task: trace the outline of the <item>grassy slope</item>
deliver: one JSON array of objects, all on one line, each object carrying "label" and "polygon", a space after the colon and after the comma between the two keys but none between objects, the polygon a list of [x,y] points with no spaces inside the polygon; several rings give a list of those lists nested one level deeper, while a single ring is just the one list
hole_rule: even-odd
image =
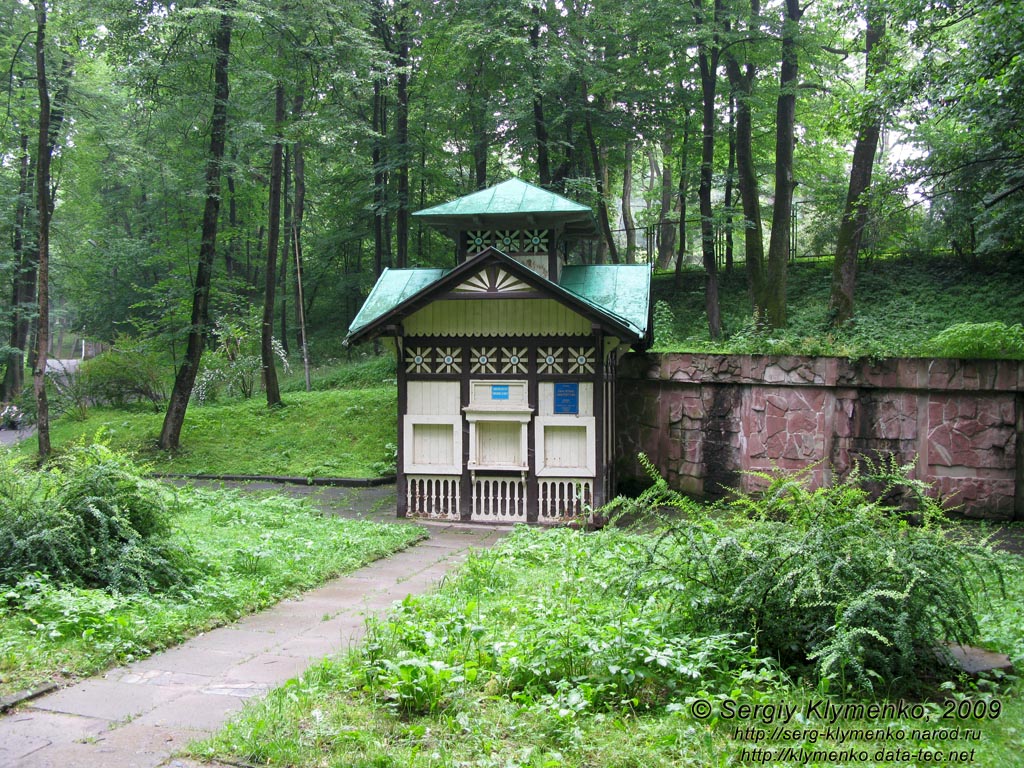
[{"label": "grassy slope", "polygon": [[[52,427],[52,439],[56,450],[77,440],[91,441],[99,436],[113,448],[130,450],[162,472],[249,474],[334,477],[371,477],[386,473],[389,461],[387,444],[396,440],[396,391],[393,386],[362,389],[286,393],[284,408],[269,410],[260,397],[243,402],[189,407],[181,437],[181,449],[171,457],[158,451],[155,446],[164,414],[148,409],[121,410],[105,408],[91,408],[84,420],[61,418]],[[25,441],[20,450],[30,453],[35,450],[35,441]]]},{"label": "grassy slope", "polygon": [[831,272],[830,262],[801,262],[791,265],[787,284],[789,329],[771,334],[771,341],[743,332],[749,322],[750,309],[742,263],[731,275],[722,274],[722,313],[725,345],[709,345],[704,301],[704,275],[699,269],[685,272],[681,289],[675,290],[672,275],[657,275],[654,282],[654,298],[670,304],[675,321],[668,332],[656,325],[661,350],[706,350],[880,356],[918,354],[922,344],[952,324],[1000,321],[1009,324],[1024,322],[1024,258],[972,265],[950,258],[880,260],[861,266],[856,297],[856,317],[850,328],[838,333],[827,328],[826,318]]}]

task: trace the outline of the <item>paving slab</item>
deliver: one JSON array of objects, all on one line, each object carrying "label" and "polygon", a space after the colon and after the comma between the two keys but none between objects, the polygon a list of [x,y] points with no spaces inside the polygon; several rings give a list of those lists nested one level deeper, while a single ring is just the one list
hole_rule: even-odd
[{"label": "paving slab", "polygon": [[[364,637],[366,617],[381,614],[406,595],[431,589],[472,550],[489,547],[510,530],[446,523],[426,525],[429,539],[311,591],[230,625],[197,636],[176,647],[34,700],[0,719],[0,768],[193,768],[201,764],[174,757],[190,740],[210,735],[242,708],[247,699],[263,695],[325,657],[349,649]],[[394,489],[370,488],[331,494],[332,489],[314,489],[307,495],[332,514],[392,521]]]},{"label": "paving slab", "polygon": [[110,725],[106,719],[82,717],[60,713],[37,711],[23,711],[0,718],[0,766],[10,766],[19,765],[31,755],[57,743],[70,742],[95,737]]},{"label": "paving slab", "polygon": [[129,720],[153,709],[161,704],[181,695],[188,688],[181,686],[139,685],[101,678],[91,678],[58,692],[36,699],[29,705],[30,709],[58,712],[106,720],[116,723]]}]

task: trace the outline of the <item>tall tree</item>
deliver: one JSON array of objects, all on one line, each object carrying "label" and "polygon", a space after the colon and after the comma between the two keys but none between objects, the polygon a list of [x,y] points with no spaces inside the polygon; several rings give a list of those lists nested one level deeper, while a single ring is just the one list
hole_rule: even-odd
[{"label": "tall tree", "polygon": [[35,236],[30,230],[31,213],[34,209],[32,200],[33,182],[33,170],[29,147],[29,134],[21,130],[19,153],[19,177],[12,243],[12,253],[15,272],[12,284],[11,328],[8,357],[3,386],[2,400],[6,402],[16,398],[24,387],[24,351],[28,345],[30,323],[35,304],[36,274],[38,259]]},{"label": "tall tree", "polygon": [[[273,329],[277,259],[280,240],[284,138],[284,126],[286,115],[284,83],[279,79],[275,86],[275,106],[274,135],[271,153],[268,210],[267,245],[263,313],[261,327],[261,366],[268,407],[281,406],[281,397],[277,377],[273,344]],[[286,260],[282,259],[282,264],[287,264]]]},{"label": "tall tree", "polygon": [[39,456],[43,459],[47,458],[51,451],[49,427],[49,411],[45,382],[48,354],[49,328],[49,242],[52,211],[51,202],[50,173],[53,148],[51,144],[51,105],[46,64],[47,24],[47,12],[45,0],[38,0],[35,6],[36,28],[35,42],[36,76],[39,105],[38,134],[38,148],[36,172],[37,214],[38,223],[37,246],[38,250],[37,283],[38,328],[36,343],[37,350],[33,371],[33,386],[37,409],[36,420]]},{"label": "tall tree", "polygon": [[208,159],[205,174],[205,197],[198,262],[192,293],[192,309],[185,356],[177,372],[159,440],[160,447],[165,450],[177,450],[186,412],[200,364],[209,318],[209,303],[218,227],[218,220],[221,197],[221,173],[227,137],[227,114],[229,95],[229,68],[235,0],[217,0],[218,25],[212,41],[215,53],[214,74],[214,94]]},{"label": "tall tree", "polygon": [[796,136],[795,132],[796,98],[799,85],[797,78],[799,69],[797,36],[803,12],[798,0],[785,0],[785,12],[782,26],[780,84],[776,113],[775,172],[775,196],[768,256],[766,295],[766,314],[769,325],[774,328],[785,327],[787,320],[786,294],[787,270],[791,248],[791,220],[795,184],[793,167]]},{"label": "tall tree", "polygon": [[625,260],[628,265],[636,262],[636,234],[634,218],[632,212],[632,195],[633,173],[634,140],[629,139],[625,142],[624,149],[625,154],[623,170],[622,201],[622,215],[626,238],[626,249]]},{"label": "tall tree", "polygon": [[837,238],[836,252],[833,268],[829,306],[830,323],[839,326],[853,317],[857,261],[863,232],[868,219],[869,207],[866,195],[871,183],[877,147],[882,125],[882,112],[880,104],[870,94],[884,66],[884,52],[881,48],[886,30],[886,21],[878,2],[869,2],[866,10],[865,65],[865,87],[869,100],[862,113],[853,155],[848,191]]},{"label": "tall tree", "polygon": [[705,303],[710,339],[719,340],[722,334],[717,261],[715,250],[714,212],[712,201],[713,172],[715,137],[717,123],[716,98],[718,79],[717,73],[722,49],[719,28],[723,7],[723,0],[713,0],[709,15],[705,0],[691,0],[696,13],[696,20],[706,32],[699,46],[697,58],[700,72],[702,100],[702,143],[699,190],[698,194],[701,219],[702,260],[705,270]]},{"label": "tall tree", "polygon": [[[734,118],[734,140],[736,159],[736,181],[743,214],[744,250],[745,266],[755,322],[759,326],[766,322],[767,308],[766,286],[767,278],[766,274],[760,194],[754,157],[752,107],[754,85],[756,81],[756,67],[749,57],[742,64],[736,51],[732,51],[726,58],[726,67],[736,103]],[[750,0],[751,27],[755,24],[760,11],[759,0]]]}]

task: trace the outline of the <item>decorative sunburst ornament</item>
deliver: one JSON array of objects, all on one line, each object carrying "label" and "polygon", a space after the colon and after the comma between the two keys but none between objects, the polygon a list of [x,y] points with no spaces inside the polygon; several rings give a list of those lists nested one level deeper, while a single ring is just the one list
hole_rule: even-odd
[{"label": "decorative sunburst ornament", "polygon": [[537,359],[537,365],[538,373],[543,374],[560,374],[564,373],[562,361],[563,348],[547,347],[538,348]]},{"label": "decorative sunburst ornament", "polygon": [[418,374],[429,374],[431,371],[431,355],[432,349],[429,347],[415,347],[406,350],[405,360],[407,365],[406,372]]},{"label": "decorative sunburst ornament", "polygon": [[549,235],[548,230],[524,230],[522,236],[522,251],[526,253],[546,253],[548,250],[548,243]]},{"label": "decorative sunburst ornament", "polygon": [[472,255],[480,253],[490,247],[492,240],[492,232],[484,229],[479,231],[467,231],[467,252]]},{"label": "decorative sunburst ornament", "polygon": [[496,373],[496,348],[475,348],[471,349],[471,373],[486,374],[492,374]]},{"label": "decorative sunburst ornament", "polygon": [[436,372],[449,374],[456,373],[461,373],[462,351],[459,347],[439,348],[435,358],[436,368]]},{"label": "decorative sunburst ornament", "polygon": [[501,373],[506,374],[525,374],[528,372],[527,365],[527,348],[501,348]]},{"label": "decorative sunburst ornament", "polygon": [[494,234],[494,245],[504,253],[509,254],[519,252],[520,248],[520,234],[519,230],[508,230],[504,231],[496,231]]},{"label": "decorative sunburst ornament", "polygon": [[569,348],[568,364],[568,372],[571,374],[575,373],[580,374],[594,372],[595,354],[595,350],[593,347],[587,348]]}]

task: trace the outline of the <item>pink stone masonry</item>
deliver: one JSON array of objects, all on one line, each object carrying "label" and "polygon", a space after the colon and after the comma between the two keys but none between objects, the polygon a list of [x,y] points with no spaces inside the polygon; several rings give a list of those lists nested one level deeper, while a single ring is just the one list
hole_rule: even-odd
[{"label": "pink stone masonry", "polygon": [[630,354],[620,362],[617,405],[620,428],[617,438],[620,480],[644,478],[636,454],[645,452],[674,487],[699,496],[717,497],[731,488],[754,490],[760,482],[750,473],[778,468],[793,470],[809,468],[814,484],[844,476],[860,458],[896,456],[901,463],[915,464],[915,476],[933,484],[946,507],[974,516],[1024,520],[1024,362],[909,358],[874,361],[780,356],[677,354]]}]

